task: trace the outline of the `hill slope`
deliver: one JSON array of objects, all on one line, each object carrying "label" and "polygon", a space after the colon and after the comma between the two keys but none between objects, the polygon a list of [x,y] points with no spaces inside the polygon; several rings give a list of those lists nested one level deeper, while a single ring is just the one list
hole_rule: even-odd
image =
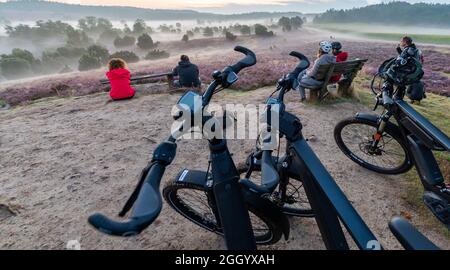
[{"label": "hill slope", "polygon": [[[264,12],[257,12],[245,14],[222,15],[210,13],[204,13],[191,10],[177,10],[149,9],[130,7],[108,6],[94,6],[70,4],[33,0],[22,0],[20,1],[11,1],[0,4],[0,19],[7,20],[24,20],[55,19],[74,20],[88,16],[102,17],[110,19],[133,19],[139,18],[147,20],[194,20],[198,19],[205,20],[240,20],[253,19],[276,18],[283,16],[296,16],[302,14],[297,12],[278,13]],[[120,18],[118,16],[120,13]]]},{"label": "hill slope", "polygon": [[424,3],[410,4],[406,2],[391,2],[389,3],[385,3],[346,10],[330,10],[318,16],[314,19],[314,23],[375,23],[386,24],[409,25],[446,26],[450,26],[450,4],[428,4]]}]

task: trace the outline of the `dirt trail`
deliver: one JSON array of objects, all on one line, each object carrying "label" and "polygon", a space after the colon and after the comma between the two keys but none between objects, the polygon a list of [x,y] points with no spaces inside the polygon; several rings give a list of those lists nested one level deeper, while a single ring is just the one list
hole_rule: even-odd
[{"label": "dirt trail", "polygon": [[[89,214],[98,211],[114,216],[132,191],[140,171],[146,164],[153,149],[168,134],[171,123],[170,110],[179,98],[179,94],[141,95],[132,100],[114,103],[105,103],[106,93],[82,97],[42,101],[31,105],[0,112],[0,205],[2,205],[0,217],[0,249],[63,249],[69,240],[79,240],[83,249],[224,249],[223,239],[197,227],[173,211],[165,204],[160,218],[140,236],[125,239],[105,236],[91,228],[86,221]],[[400,248],[388,228],[388,220],[394,215],[404,212],[411,213],[413,222],[440,247],[450,249],[450,244],[447,238],[425,226],[423,220],[402,199],[406,192],[403,177],[386,177],[364,170],[343,156],[335,144],[332,135],[333,127],[337,121],[358,111],[367,109],[358,104],[342,103],[326,106],[300,105],[296,93],[288,93],[287,108],[302,118],[305,137],[315,135],[317,140],[310,143],[322,161],[385,247],[391,249]],[[291,238],[268,248],[275,249],[324,249],[314,219],[291,218]],[[206,169],[208,154],[206,141],[179,141],[177,158],[164,177],[163,184],[172,179],[183,168]],[[245,93],[227,92],[218,94],[213,100],[222,103],[247,103],[260,104],[273,88],[265,88]],[[254,145],[254,141],[235,140],[228,142],[236,162],[243,161]]]}]

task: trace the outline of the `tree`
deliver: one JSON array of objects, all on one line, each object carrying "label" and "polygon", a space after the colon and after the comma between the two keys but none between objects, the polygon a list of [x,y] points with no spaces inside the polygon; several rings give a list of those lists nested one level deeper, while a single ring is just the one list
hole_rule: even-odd
[{"label": "tree", "polygon": [[189,35],[188,34],[184,34],[182,38],[182,41],[187,43],[189,40]]},{"label": "tree", "polygon": [[14,58],[18,58],[22,59],[26,61],[31,65],[36,61],[35,57],[33,55],[30,51],[21,49],[19,48],[15,48],[12,50],[11,57]]},{"label": "tree", "polygon": [[147,26],[144,20],[141,19],[137,19],[133,25],[133,32],[135,35],[139,35],[145,32],[147,28]]},{"label": "tree", "polygon": [[136,39],[132,36],[124,36],[123,38],[119,37],[116,38],[113,43],[114,43],[114,46],[118,48],[125,47],[133,46],[136,42]]},{"label": "tree", "polygon": [[281,26],[283,31],[291,31],[292,29],[291,23],[291,19],[287,17],[284,17],[284,16],[280,18],[278,22],[278,25]]},{"label": "tree", "polygon": [[214,36],[214,32],[212,28],[210,27],[205,27],[203,31],[203,35],[206,37],[210,37]]},{"label": "tree", "polygon": [[99,42],[105,42],[109,43],[109,42],[113,41],[122,34],[122,31],[119,29],[108,29],[101,33],[98,39]]},{"label": "tree", "polygon": [[92,56],[88,54],[84,54],[79,60],[78,70],[81,71],[85,71],[93,69],[97,69],[101,67],[101,63],[100,62],[97,58]]},{"label": "tree", "polygon": [[190,30],[189,30],[185,33],[189,36],[187,37],[194,37],[194,32]]},{"label": "tree", "polygon": [[102,64],[106,64],[109,59],[109,53],[108,49],[102,46],[98,45],[93,45],[89,47],[88,46],[87,53],[88,55],[95,58]]},{"label": "tree", "polygon": [[181,28],[182,27],[181,23],[177,22],[176,25],[177,28]]},{"label": "tree", "polygon": [[145,33],[138,37],[138,39],[137,46],[142,49],[145,50],[151,49],[155,47],[155,42],[154,44],[153,40],[150,35],[149,35]]},{"label": "tree", "polygon": [[86,47],[92,44],[93,40],[89,38],[85,32],[84,31],[76,30],[72,28],[68,28],[66,31],[67,38],[66,40],[66,44],[70,46],[77,47]]},{"label": "tree", "polygon": [[298,16],[290,18],[292,28],[297,29],[302,27],[304,23],[303,19],[301,17]]},{"label": "tree", "polygon": [[260,36],[266,37],[270,37],[274,35],[273,31],[268,31],[267,27],[264,26],[260,24],[255,24],[254,29],[255,27],[255,35]]},{"label": "tree", "polygon": [[240,31],[242,35],[250,35],[251,33],[251,28],[247,25],[242,25]]},{"label": "tree", "polygon": [[139,57],[133,52],[127,51],[120,51],[118,52],[113,53],[115,54],[110,55],[110,59],[115,58],[120,58],[129,63],[135,63],[139,61]]}]

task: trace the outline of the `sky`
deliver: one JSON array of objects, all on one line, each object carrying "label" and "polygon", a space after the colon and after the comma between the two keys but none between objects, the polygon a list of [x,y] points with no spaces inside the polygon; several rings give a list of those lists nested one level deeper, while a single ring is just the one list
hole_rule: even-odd
[{"label": "sky", "polygon": [[[242,0],[238,1],[228,0],[142,0],[55,0],[58,2],[72,3],[90,5],[110,5],[131,6],[147,8],[182,9],[191,9],[219,13],[240,13],[258,11],[299,11],[305,13],[309,13],[322,12],[330,8],[341,9],[345,9],[364,6],[371,4],[375,4],[390,1],[376,0]],[[412,3],[422,2],[431,3],[445,3],[450,4],[450,0],[401,0]],[[0,0],[1,3],[6,0]]]}]

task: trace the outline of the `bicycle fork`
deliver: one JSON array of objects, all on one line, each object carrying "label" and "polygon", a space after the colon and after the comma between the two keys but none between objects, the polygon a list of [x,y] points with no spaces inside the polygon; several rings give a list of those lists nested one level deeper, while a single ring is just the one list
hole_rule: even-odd
[{"label": "bicycle fork", "polygon": [[393,113],[387,112],[380,117],[379,124],[377,130],[373,136],[373,140],[371,144],[369,151],[373,154],[377,148],[382,138],[382,134],[383,134],[386,127]]}]

